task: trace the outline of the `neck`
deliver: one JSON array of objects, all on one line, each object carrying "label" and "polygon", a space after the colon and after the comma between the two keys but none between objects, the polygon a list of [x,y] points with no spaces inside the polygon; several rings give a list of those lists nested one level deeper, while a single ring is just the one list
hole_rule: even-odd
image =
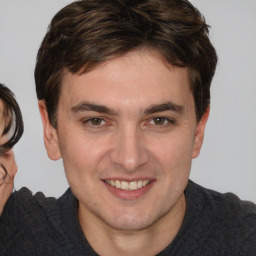
[{"label": "neck", "polygon": [[88,210],[83,210],[79,205],[78,216],[81,227],[86,238],[91,246],[96,252],[97,254],[106,256],[121,255],[127,256],[134,255],[139,255],[143,256],[156,255],[169,245],[173,240],[177,234],[182,224],[184,218],[186,205],[184,193],[182,196],[171,210],[164,216],[159,219],[150,226],[142,230],[118,230],[107,225]]}]

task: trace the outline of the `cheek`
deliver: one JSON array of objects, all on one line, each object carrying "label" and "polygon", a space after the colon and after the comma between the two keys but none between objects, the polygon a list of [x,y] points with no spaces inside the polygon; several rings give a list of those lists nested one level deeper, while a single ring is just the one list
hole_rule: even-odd
[{"label": "cheek", "polygon": [[66,172],[73,172],[71,173],[77,172],[75,173],[83,172],[84,169],[88,169],[91,165],[95,156],[96,158],[95,153],[91,147],[89,147],[89,145],[85,143],[76,143],[76,141],[71,142],[67,144],[68,145],[63,144],[60,146],[60,150],[63,161],[64,166]]},{"label": "cheek", "polygon": [[96,139],[93,139],[80,133],[76,133],[76,137],[73,132],[73,136],[64,135],[69,133],[62,132],[64,133],[59,136],[59,145],[62,158],[66,173],[78,173],[83,174],[88,173],[93,171],[101,160],[102,156],[103,156],[105,151],[103,142]]},{"label": "cheek", "polygon": [[181,136],[172,136],[168,138],[163,139],[162,141],[157,143],[153,143],[151,147],[152,149],[152,154],[162,166],[163,170],[164,169],[168,168],[168,166],[174,168],[180,168],[185,167],[183,168],[190,166],[192,158],[193,148],[194,141],[193,136],[187,136],[183,134],[179,135]]}]

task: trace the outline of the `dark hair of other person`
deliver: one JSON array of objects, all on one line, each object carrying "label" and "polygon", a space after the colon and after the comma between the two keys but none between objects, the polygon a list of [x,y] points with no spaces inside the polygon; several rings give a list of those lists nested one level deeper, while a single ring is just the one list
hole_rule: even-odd
[{"label": "dark hair of other person", "polygon": [[8,135],[9,140],[2,145],[0,145],[0,155],[3,155],[9,150],[18,142],[22,135],[24,130],[23,120],[20,108],[17,102],[13,93],[7,87],[2,84],[0,84],[0,99],[3,103],[3,114],[4,128],[2,134],[0,134],[0,136]]},{"label": "dark hair of other person", "polygon": [[35,71],[35,77],[37,96],[40,101],[44,98],[51,124],[56,128],[56,111],[61,88],[62,78],[66,70],[74,74],[81,74],[89,71],[101,64],[116,57],[122,56],[128,52],[145,48],[158,51],[167,63],[181,67],[187,67],[189,76],[190,88],[194,96],[196,117],[199,122],[210,102],[210,86],[217,62],[217,56],[208,36],[208,26],[200,12],[186,0],[80,0],[72,3],[60,10],[53,18],[38,53]]}]

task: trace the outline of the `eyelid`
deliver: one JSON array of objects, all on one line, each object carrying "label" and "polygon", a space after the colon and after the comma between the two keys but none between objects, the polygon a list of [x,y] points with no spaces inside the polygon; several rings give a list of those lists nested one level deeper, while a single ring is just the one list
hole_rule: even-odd
[{"label": "eyelid", "polygon": [[160,118],[165,120],[163,121],[167,121],[167,124],[162,124],[164,125],[158,124],[160,125],[154,124],[153,124],[154,126],[165,127],[170,125],[171,124],[175,124],[176,122],[177,121],[173,118],[168,117],[164,116],[154,116],[148,119],[148,123],[153,122],[151,121],[155,121],[153,120]]},{"label": "eyelid", "polygon": [[83,119],[82,121],[83,123],[87,123],[95,119],[98,119],[102,121],[107,122],[105,119],[106,118],[100,117],[98,117],[94,116],[96,117],[91,117]]}]

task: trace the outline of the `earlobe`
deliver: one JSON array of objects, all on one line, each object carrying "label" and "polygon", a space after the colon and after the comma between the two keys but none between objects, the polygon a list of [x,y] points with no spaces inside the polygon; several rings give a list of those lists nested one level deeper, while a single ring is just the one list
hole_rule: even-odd
[{"label": "earlobe", "polygon": [[203,143],[205,129],[206,125],[209,115],[210,110],[210,106],[208,106],[208,107],[201,119],[197,125],[196,129],[195,140],[193,150],[192,158],[196,158],[199,154]]},{"label": "earlobe", "polygon": [[60,150],[59,149],[58,138],[56,130],[51,124],[49,120],[48,114],[45,102],[44,100],[39,100],[38,103],[40,113],[42,121],[44,132],[44,142],[47,152],[49,158],[53,160],[57,160],[61,158]]}]

